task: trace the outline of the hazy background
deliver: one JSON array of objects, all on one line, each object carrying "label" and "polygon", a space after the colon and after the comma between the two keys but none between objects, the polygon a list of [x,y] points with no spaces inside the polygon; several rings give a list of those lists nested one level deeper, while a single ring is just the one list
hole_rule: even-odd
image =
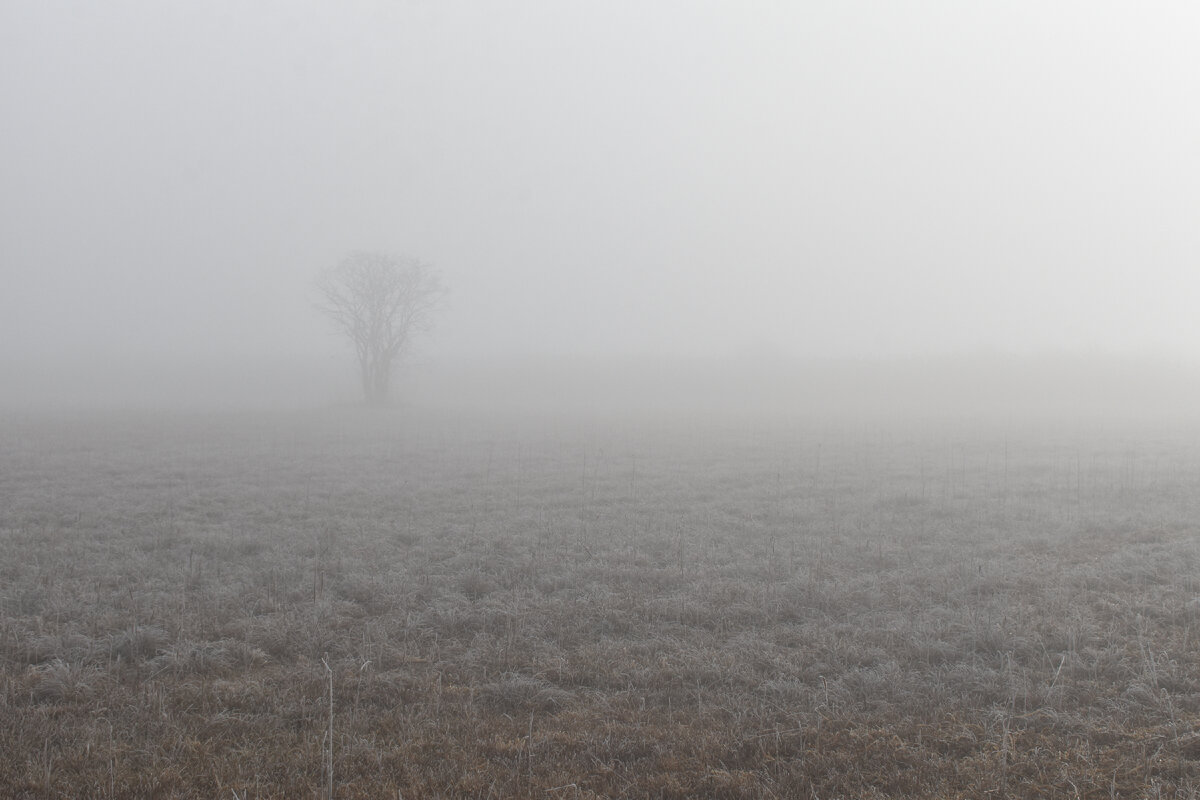
[{"label": "hazy background", "polygon": [[101,385],[161,388],[183,372],[223,370],[233,386],[271,363],[295,396],[354,396],[349,351],[311,307],[312,277],[353,248],[407,251],[441,268],[453,294],[436,332],[419,350],[432,375],[449,364],[490,365],[535,357],[563,366],[632,355],[658,381],[664,359],[701,374],[695,359],[758,364],[771,375],[786,358],[857,358],[973,356],[986,365],[1032,355],[1047,376],[1055,359],[1087,357],[1098,375],[1150,358],[1161,376],[1190,372],[1200,354],[1200,108],[1199,7],[1192,3],[1005,2],[807,3],[604,2],[61,2],[7,0],[0,9],[0,357],[7,366],[6,397],[103,391]]}]

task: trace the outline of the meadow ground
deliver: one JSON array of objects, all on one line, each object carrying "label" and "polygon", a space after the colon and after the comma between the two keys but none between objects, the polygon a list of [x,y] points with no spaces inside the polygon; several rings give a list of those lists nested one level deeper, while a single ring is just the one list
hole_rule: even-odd
[{"label": "meadow ground", "polygon": [[446,413],[336,409],[310,413],[10,414],[0,420],[0,779],[4,797],[316,798],[408,797],[1124,798],[1200,796],[1200,429],[1020,423],[590,416],[505,419]]}]

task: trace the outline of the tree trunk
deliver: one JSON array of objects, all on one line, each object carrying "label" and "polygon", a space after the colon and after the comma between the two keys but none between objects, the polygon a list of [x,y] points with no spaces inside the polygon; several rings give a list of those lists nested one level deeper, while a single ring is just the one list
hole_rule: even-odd
[{"label": "tree trunk", "polygon": [[365,355],[360,358],[360,376],[364,400],[368,404],[373,404],[376,402],[374,392],[375,383],[373,375],[372,360]]},{"label": "tree trunk", "polygon": [[384,363],[377,365],[375,376],[375,403],[379,405],[385,404],[388,400],[390,385],[390,365]]},{"label": "tree trunk", "polygon": [[380,359],[374,359],[364,366],[362,378],[365,398],[368,405],[385,405],[388,399],[390,380],[390,364]]}]

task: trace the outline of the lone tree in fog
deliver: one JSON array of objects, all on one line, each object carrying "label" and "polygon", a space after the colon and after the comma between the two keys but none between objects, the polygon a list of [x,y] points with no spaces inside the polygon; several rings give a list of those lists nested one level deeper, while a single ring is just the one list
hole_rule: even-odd
[{"label": "lone tree in fog", "polygon": [[387,400],[393,365],[410,347],[415,335],[431,328],[434,314],[446,294],[439,274],[428,265],[412,257],[370,252],[355,252],[321,275],[316,285],[320,300],[317,305],[353,343],[358,359],[364,396],[368,403],[381,404]]}]

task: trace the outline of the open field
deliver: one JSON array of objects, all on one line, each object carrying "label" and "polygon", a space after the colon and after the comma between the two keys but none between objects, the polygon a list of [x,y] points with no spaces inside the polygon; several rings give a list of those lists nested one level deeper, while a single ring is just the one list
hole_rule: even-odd
[{"label": "open field", "polygon": [[340,409],[279,415],[224,413],[7,415],[0,424],[0,785],[10,797],[324,797],[332,678],[334,798],[441,797],[913,797],[1200,797],[1200,428],[822,420],[598,416],[490,419],[468,414]]}]

